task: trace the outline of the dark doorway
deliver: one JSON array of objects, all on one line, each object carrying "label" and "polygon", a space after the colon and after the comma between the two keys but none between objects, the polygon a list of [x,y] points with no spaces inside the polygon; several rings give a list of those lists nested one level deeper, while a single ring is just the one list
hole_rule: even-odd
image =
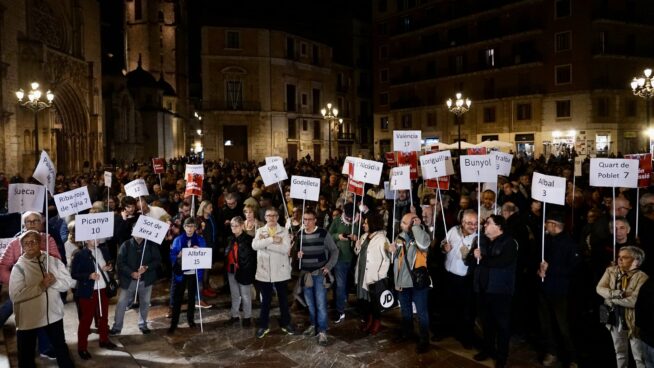
[{"label": "dark doorway", "polygon": [[313,157],[314,162],[319,163],[321,163],[321,144],[314,144],[313,147],[313,152],[314,150]]},{"label": "dark doorway", "polygon": [[290,144],[289,142],[288,147],[288,160],[297,160],[297,154],[298,148],[297,144]]},{"label": "dark doorway", "polygon": [[247,161],[248,157],[248,153],[247,126],[232,126],[226,125],[223,126],[224,148],[224,158],[233,161],[239,161],[237,162]]}]

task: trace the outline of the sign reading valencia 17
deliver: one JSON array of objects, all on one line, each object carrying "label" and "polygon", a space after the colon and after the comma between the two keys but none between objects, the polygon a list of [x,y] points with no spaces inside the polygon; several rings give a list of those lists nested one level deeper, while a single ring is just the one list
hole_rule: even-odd
[{"label": "sign reading valencia 17", "polygon": [[495,155],[462,155],[460,158],[461,180],[463,182],[497,182],[497,172],[495,159]]},{"label": "sign reading valencia 17", "polygon": [[421,131],[415,131],[403,130],[401,131],[394,131],[393,150],[400,152],[406,152],[421,151]]},{"label": "sign reading valencia 17", "polygon": [[590,159],[590,174],[589,176],[590,186],[601,187],[619,187],[638,188],[638,177],[639,161],[631,159],[619,159],[597,158]]},{"label": "sign reading valencia 17", "polygon": [[355,163],[353,178],[352,179],[357,181],[361,181],[369,184],[378,185],[380,182],[382,171],[383,164],[380,162],[370,160],[362,159],[358,159]]}]

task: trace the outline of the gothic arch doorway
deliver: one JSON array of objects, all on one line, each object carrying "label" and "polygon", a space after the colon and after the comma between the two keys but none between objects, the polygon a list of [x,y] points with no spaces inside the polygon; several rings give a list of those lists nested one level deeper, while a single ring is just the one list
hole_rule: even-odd
[{"label": "gothic arch doorway", "polygon": [[97,140],[92,138],[89,129],[89,115],[87,107],[74,87],[68,81],[56,87],[54,104],[56,109],[54,124],[52,125],[54,137],[52,138],[56,147],[56,161],[57,171],[67,174],[81,172],[84,161],[94,162],[101,158],[97,156]]}]

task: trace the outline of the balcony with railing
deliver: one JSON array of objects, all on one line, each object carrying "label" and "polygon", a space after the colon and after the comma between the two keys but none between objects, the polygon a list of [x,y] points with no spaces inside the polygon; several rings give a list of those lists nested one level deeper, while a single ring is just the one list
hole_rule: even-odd
[{"label": "balcony with railing", "polygon": [[260,101],[220,101],[214,100],[212,101],[203,101],[202,105],[204,111],[261,111],[261,105]]},{"label": "balcony with railing", "polygon": [[338,132],[336,138],[340,145],[341,144],[354,144],[356,139],[356,135],[353,133],[348,133]]}]

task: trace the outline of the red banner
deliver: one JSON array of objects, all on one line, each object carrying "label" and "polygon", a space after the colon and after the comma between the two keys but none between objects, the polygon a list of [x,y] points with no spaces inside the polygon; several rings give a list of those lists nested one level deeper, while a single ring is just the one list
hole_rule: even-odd
[{"label": "red banner", "polygon": [[187,176],[186,181],[185,197],[194,196],[201,196],[202,194],[203,177],[198,174],[193,174],[189,173]]},{"label": "red banner", "polygon": [[353,193],[359,196],[363,196],[364,182],[360,181],[350,180],[349,183],[348,187],[347,192]]},{"label": "red banner", "polygon": [[164,173],[165,171],[165,160],[162,158],[153,158],[152,161],[154,173],[157,174]]},{"label": "red banner", "polygon": [[385,155],[386,161],[388,166],[392,167],[396,167],[397,165],[397,163],[395,159],[395,153],[393,152],[386,152]]},{"label": "red banner", "polygon": [[643,154],[632,154],[624,155],[624,159],[635,159],[639,160],[638,186],[639,187],[646,187],[650,186],[652,175],[652,157],[651,153],[645,153]]},{"label": "red banner", "polygon": [[475,147],[473,148],[468,148],[467,150],[467,154],[470,155],[485,155],[487,154],[487,150],[486,147]]},{"label": "red banner", "polygon": [[414,152],[397,152],[397,166],[410,166],[410,180],[418,180],[418,161],[417,152],[413,151]]}]

